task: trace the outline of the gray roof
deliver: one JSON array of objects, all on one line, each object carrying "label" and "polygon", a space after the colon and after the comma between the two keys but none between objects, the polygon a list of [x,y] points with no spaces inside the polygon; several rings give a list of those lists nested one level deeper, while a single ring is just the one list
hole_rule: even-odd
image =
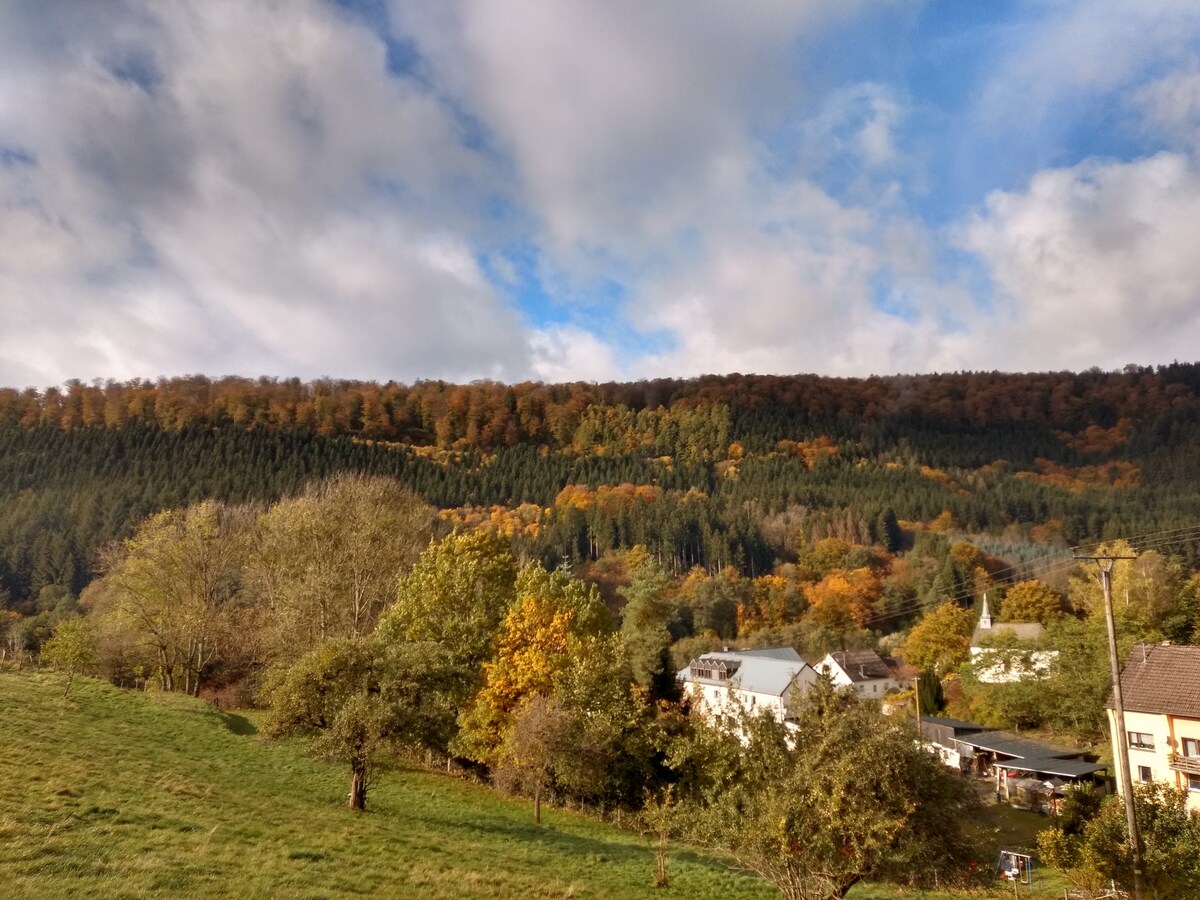
[{"label": "gray roof", "polygon": [[1053,758],[1065,758],[1081,756],[1087,751],[1055,746],[1031,740],[1004,731],[986,731],[973,735],[966,735],[958,742],[988,751],[1024,759]]},{"label": "gray roof", "polygon": [[893,678],[895,674],[892,666],[874,651],[868,650],[830,652],[828,656],[854,683],[871,680]]},{"label": "gray roof", "polygon": [[1107,765],[1087,762],[1083,760],[1042,757],[1034,757],[1029,759],[1012,760],[996,763],[997,767],[1013,771],[1030,772],[1049,775],[1055,775],[1068,778],[1075,778],[1108,769]]},{"label": "gray roof", "polygon": [[[677,672],[678,681],[734,687],[745,691],[780,696],[798,676],[802,682],[815,682],[816,676],[812,669],[790,648],[767,648],[771,650],[789,650],[794,657],[781,654],[781,657],[765,655],[763,651],[718,651],[707,653]],[[740,663],[735,674],[726,681],[692,677],[690,671],[692,665],[708,659],[723,660],[736,660]]]},{"label": "gray roof", "polygon": [[[799,653],[791,646],[781,647],[761,648],[748,650],[726,651],[734,653],[740,657],[750,656],[798,662],[804,661]],[[720,655],[718,654],[706,654],[710,655]]]},{"label": "gray roof", "polygon": [[947,717],[927,716],[923,715],[920,720],[924,723],[927,722],[934,725],[938,725],[948,727],[952,729],[957,733],[980,732],[992,730],[987,727],[957,719]]},{"label": "gray roof", "polygon": [[1035,641],[1041,638],[1045,627],[1039,623],[1019,623],[1001,622],[993,624],[991,628],[977,627],[973,635],[971,643],[972,646],[979,646],[979,641],[985,637],[999,635],[1006,631],[1010,631],[1016,639],[1028,641]]},{"label": "gray roof", "polygon": [[[1125,710],[1200,719],[1200,646],[1177,646],[1166,644],[1149,645],[1144,644],[1133,647],[1121,675],[1123,702]],[[1110,708],[1115,707],[1111,695],[1106,705]]]}]

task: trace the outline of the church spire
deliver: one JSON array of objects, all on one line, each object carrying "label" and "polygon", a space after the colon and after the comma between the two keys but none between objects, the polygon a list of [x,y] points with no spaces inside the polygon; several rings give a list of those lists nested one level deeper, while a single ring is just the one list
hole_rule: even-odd
[{"label": "church spire", "polygon": [[989,611],[987,596],[986,592],[984,593],[982,611],[979,623],[979,628],[987,630],[992,629],[992,617]]}]

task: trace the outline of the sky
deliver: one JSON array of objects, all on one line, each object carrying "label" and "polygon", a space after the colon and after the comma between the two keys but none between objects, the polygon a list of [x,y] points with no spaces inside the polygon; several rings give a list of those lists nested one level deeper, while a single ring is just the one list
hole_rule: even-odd
[{"label": "sky", "polygon": [[1200,4],[1194,0],[586,0],[108,0],[8,0],[0,5],[0,385],[18,387],[193,374],[396,380],[606,381],[733,372],[857,376],[931,372],[1114,369],[1200,359]]}]

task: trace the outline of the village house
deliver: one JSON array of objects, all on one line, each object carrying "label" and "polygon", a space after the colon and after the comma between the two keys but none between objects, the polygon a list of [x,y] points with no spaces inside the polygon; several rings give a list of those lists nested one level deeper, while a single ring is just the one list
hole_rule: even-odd
[{"label": "village house", "polygon": [[689,698],[695,711],[709,719],[740,709],[754,713],[766,712],[781,722],[786,720],[793,698],[806,691],[816,682],[817,674],[791,646],[751,650],[713,651],[695,659],[677,673],[685,697]]},{"label": "village house", "polygon": [[1187,792],[1188,809],[1200,811],[1200,647],[1143,644],[1133,647],[1120,676],[1125,718],[1125,735],[1118,734],[1113,697],[1107,703],[1111,736],[1115,747],[1118,740],[1126,745],[1132,783],[1164,782]]},{"label": "village house", "polygon": [[1043,637],[1044,627],[1038,622],[1010,623],[994,623],[989,610],[987,595],[985,593],[980,620],[972,638],[970,649],[972,668],[979,681],[985,683],[1008,683],[1047,676],[1059,653],[1053,650],[1033,649],[1029,645],[1037,643]]},{"label": "village house", "polygon": [[861,698],[880,699],[890,691],[901,690],[904,686],[901,675],[899,662],[893,658],[880,657],[874,650],[830,652],[814,667],[817,672],[829,675],[835,687],[852,689]]}]

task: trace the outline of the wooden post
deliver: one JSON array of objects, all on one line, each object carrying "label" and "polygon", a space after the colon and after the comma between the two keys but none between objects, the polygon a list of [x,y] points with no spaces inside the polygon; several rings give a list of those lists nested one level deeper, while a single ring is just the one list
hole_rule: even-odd
[{"label": "wooden post", "polygon": [[922,722],[921,715],[921,709],[919,689],[921,675],[917,674],[914,678],[913,682],[914,692],[914,697],[916,716],[916,726],[919,737],[921,734],[921,726]]}]

